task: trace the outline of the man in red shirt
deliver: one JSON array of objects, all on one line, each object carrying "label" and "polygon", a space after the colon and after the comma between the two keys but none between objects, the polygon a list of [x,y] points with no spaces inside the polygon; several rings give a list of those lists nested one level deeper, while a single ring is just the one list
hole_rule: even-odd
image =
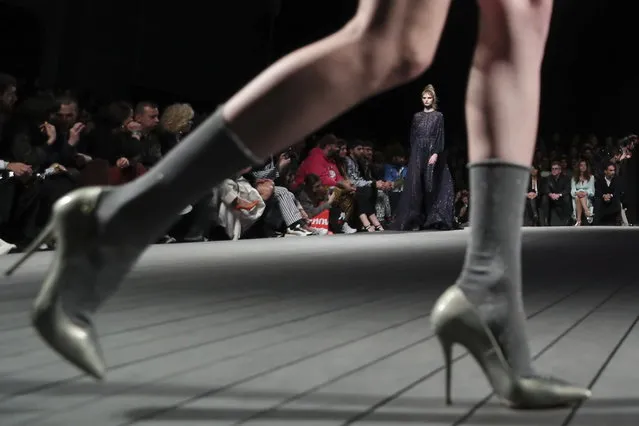
[{"label": "man in red shirt", "polygon": [[307,175],[314,174],[320,178],[322,185],[329,187],[339,187],[348,191],[353,189],[351,184],[342,175],[333,158],[339,153],[339,140],[333,134],[327,134],[319,142],[317,147],[313,148],[306,159],[302,162],[297,172],[293,185],[296,188],[302,185]]}]

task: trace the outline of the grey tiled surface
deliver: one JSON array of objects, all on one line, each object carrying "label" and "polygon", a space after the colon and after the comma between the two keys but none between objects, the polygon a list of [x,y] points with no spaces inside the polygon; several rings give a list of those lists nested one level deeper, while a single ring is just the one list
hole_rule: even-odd
[{"label": "grey tiled surface", "polygon": [[[526,309],[530,318],[528,332],[539,370],[592,387],[595,398],[577,409],[519,413],[498,406],[476,364],[459,349],[453,371],[453,406],[443,404],[443,365],[440,348],[431,334],[428,315],[434,300],[454,279],[462,260],[467,232],[376,235],[163,246],[153,247],[143,258],[117,295],[99,314],[96,321],[110,369],[105,383],[94,383],[58,359],[36,337],[28,325],[28,308],[52,254],[40,254],[12,279],[0,281],[0,425],[92,426],[131,425],[224,425],[245,424],[258,426],[315,425],[536,425],[634,425],[639,423],[639,374],[635,368],[639,346],[639,327],[634,327],[639,311],[639,286],[630,274],[633,250],[628,249],[639,235],[632,230],[527,230],[525,232]],[[589,257],[587,247],[603,242],[611,246],[604,252],[624,267],[595,269],[602,256]],[[6,267],[11,256],[0,259],[0,267]]]}]

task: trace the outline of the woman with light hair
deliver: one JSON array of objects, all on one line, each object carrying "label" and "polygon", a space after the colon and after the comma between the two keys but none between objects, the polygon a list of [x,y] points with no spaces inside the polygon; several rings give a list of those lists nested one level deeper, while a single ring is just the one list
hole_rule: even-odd
[{"label": "woman with light hair", "polygon": [[193,120],[195,116],[195,112],[189,103],[176,103],[167,107],[162,114],[160,120],[161,129],[165,132],[166,139],[163,144],[163,154],[171,150],[178,143],[192,130],[193,124]]},{"label": "woman with light hair", "polygon": [[[196,242],[207,241],[208,231],[210,227],[209,217],[212,210],[211,205],[212,195],[207,193],[201,198],[195,202],[187,206],[179,215],[185,216],[179,223],[170,230],[170,234],[179,241],[186,242]],[[166,155],[170,151],[185,137],[190,133],[193,127],[193,120],[195,116],[195,112],[191,105],[187,103],[175,103],[167,107],[163,112],[160,118],[160,127],[162,131],[162,155]]]}]

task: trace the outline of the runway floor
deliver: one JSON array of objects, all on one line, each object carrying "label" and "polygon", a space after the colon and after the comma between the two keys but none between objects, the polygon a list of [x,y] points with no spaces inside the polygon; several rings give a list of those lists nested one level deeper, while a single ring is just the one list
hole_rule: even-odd
[{"label": "runway floor", "polygon": [[[453,372],[453,406],[444,405],[443,357],[429,326],[429,313],[436,296],[453,281],[462,262],[467,232],[383,234],[154,246],[146,253],[117,296],[99,314],[96,321],[110,368],[106,382],[96,383],[72,369],[44,346],[29,327],[27,311],[53,254],[40,253],[12,278],[0,280],[0,425],[84,426],[171,425],[331,426],[336,425],[537,425],[622,426],[639,424],[639,316],[639,285],[636,278],[638,230],[631,228],[525,229],[524,260],[526,306],[529,317],[529,335],[538,370],[593,388],[593,399],[577,408],[534,412],[509,410],[498,405],[474,361],[462,351],[457,349]],[[12,255],[0,258],[0,269],[12,262]]]}]

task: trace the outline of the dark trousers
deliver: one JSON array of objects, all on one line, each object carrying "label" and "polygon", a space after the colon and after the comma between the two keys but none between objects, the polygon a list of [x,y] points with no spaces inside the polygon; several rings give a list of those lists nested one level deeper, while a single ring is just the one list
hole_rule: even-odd
[{"label": "dark trousers", "polygon": [[388,192],[391,209],[391,214],[394,216],[399,205],[400,200],[401,198],[402,192],[390,192],[389,194]]},{"label": "dark trousers", "polygon": [[211,222],[210,218],[213,210],[211,206],[212,195],[208,194],[192,205],[192,210],[187,214],[180,218],[176,225],[173,226],[168,234],[179,241],[186,242],[193,242],[202,241],[208,237],[211,226]]},{"label": "dark trousers", "polygon": [[621,216],[621,203],[617,200],[609,202],[605,202],[600,198],[596,198],[594,201],[595,225],[602,226],[620,226],[622,221]]},{"label": "dark trousers", "polygon": [[271,196],[265,203],[266,207],[262,215],[249,229],[245,231],[241,238],[246,239],[269,238],[274,236],[279,232],[284,232],[286,228],[286,224],[284,220],[276,198]]},{"label": "dark trousers", "polygon": [[377,189],[372,186],[356,188],[355,197],[357,205],[358,214],[365,214],[367,217],[376,213]]},{"label": "dark trousers", "polygon": [[5,224],[3,234],[7,240],[20,246],[26,245],[38,236],[39,232],[44,228],[50,218],[53,205],[59,199],[77,187],[76,179],[66,174],[48,176],[43,179],[33,177],[28,179],[13,178],[6,182],[10,187],[12,198],[8,220]]},{"label": "dark trousers", "polygon": [[538,195],[538,197],[534,199],[530,199],[526,198],[525,202],[526,204],[524,212],[524,226],[547,226],[547,216],[544,208],[544,204],[547,200],[547,195]]},{"label": "dark trousers", "polygon": [[572,211],[572,206],[570,198],[567,196],[562,197],[557,200],[551,200],[546,194],[542,204],[542,208],[546,216],[548,225],[551,226],[568,226],[571,219]]}]

